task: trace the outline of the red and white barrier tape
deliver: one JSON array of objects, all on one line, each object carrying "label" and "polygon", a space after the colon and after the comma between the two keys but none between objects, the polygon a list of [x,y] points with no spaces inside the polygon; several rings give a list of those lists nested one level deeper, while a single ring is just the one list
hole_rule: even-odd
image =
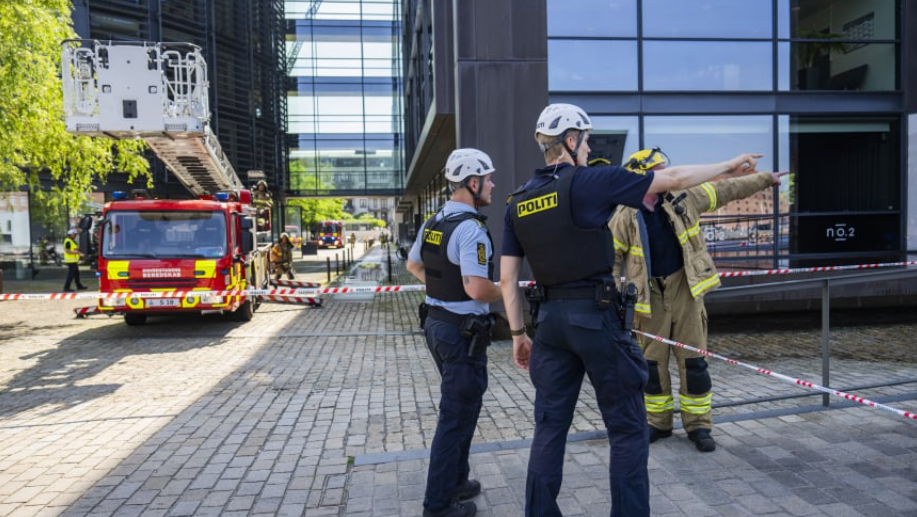
[{"label": "red and white barrier tape", "polygon": [[309,288],[314,288],[321,287],[321,283],[301,281],[286,280],[281,279],[277,280],[272,280],[271,283],[277,286],[282,287]]},{"label": "red and white barrier tape", "polygon": [[303,303],[315,306],[322,306],[322,298],[289,296],[262,296],[263,301],[270,301],[280,303]]},{"label": "red and white barrier tape", "polygon": [[798,385],[836,396],[876,408],[890,411],[909,419],[917,420],[917,414],[901,410],[854,395],[818,385],[808,381],[797,379],[778,373],[722,356],[675,341],[634,329],[633,332],[648,338],[710,357],[722,360],[730,364],[741,366],[755,371],[760,374],[773,377]]},{"label": "red and white barrier tape", "polygon": [[91,306],[89,307],[74,308],[74,312],[77,317],[85,317],[89,315],[100,314],[103,312],[96,306]]},{"label": "red and white barrier tape", "polygon": [[[298,296],[312,296],[327,294],[410,292],[425,291],[425,284],[414,285],[382,286],[328,287],[323,288],[311,287],[220,291],[189,291],[106,293],[43,293],[21,294],[0,294],[0,301],[54,299],[87,299],[110,298],[170,298],[207,295],[222,296],[277,296],[281,295]],[[820,272],[855,269],[868,269],[884,267],[895,267],[917,265],[917,261],[837,266],[724,272],[718,273],[722,277],[731,277],[787,274],[809,272]],[[519,287],[529,287],[535,285],[535,281],[519,281]],[[307,282],[281,281],[292,284],[296,283],[311,284]]]},{"label": "red and white barrier tape", "polygon": [[792,274],[810,272],[821,272],[845,270],[850,270],[869,269],[885,267],[895,267],[917,265],[917,261],[908,261],[906,262],[884,263],[834,266],[827,266],[803,268],[788,268],[764,270],[737,271],[723,272],[718,273],[720,277],[735,277],[767,275]]}]

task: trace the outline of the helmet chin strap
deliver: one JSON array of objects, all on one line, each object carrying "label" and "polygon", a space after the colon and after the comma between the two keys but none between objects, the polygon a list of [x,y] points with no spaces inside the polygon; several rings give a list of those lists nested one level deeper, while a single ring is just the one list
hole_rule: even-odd
[{"label": "helmet chin strap", "polygon": [[576,145],[572,151],[567,145],[566,138],[566,134],[563,139],[563,144],[564,148],[570,155],[575,165],[579,165],[577,155],[579,147],[580,148],[585,136],[585,131],[580,131],[577,141]]}]

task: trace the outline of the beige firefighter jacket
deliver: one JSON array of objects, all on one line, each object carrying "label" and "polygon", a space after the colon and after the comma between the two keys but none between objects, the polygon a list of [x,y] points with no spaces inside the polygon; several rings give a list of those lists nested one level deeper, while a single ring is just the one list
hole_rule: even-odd
[{"label": "beige firefighter jacket", "polygon": [[286,245],[282,242],[277,242],[272,246],[270,254],[271,262],[276,265],[283,265],[292,266],[293,259],[292,252],[292,245]]},{"label": "beige firefighter jacket", "polygon": [[[773,185],[773,176],[768,171],[747,176],[705,183],[683,191],[671,191],[675,197],[686,191],[687,197],[679,204],[685,207],[684,215],[677,215],[671,203],[662,203],[663,207],[672,225],[683,252],[686,278],[693,298],[697,298],[718,287],[721,283],[712,258],[708,253],[705,239],[699,224],[701,213],[712,212],[734,200],[742,199]],[[615,253],[614,278],[622,278],[622,264],[628,282],[634,282],[637,288],[638,298],[635,307],[636,314],[647,317],[651,316],[649,281],[638,224],[636,218],[637,210],[630,207],[619,206],[609,223],[609,227],[614,237]]]}]

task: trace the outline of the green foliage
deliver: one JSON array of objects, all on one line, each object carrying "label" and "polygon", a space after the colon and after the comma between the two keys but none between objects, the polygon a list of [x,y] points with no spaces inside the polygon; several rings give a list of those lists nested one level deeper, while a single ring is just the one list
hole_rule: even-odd
[{"label": "green foliage", "polygon": [[820,55],[835,53],[842,53],[847,51],[847,44],[842,42],[832,41],[847,37],[843,34],[830,33],[807,29],[798,29],[796,32],[798,38],[814,40],[822,40],[811,42],[799,42],[795,43],[797,54],[798,63],[803,68],[813,68],[815,61]]},{"label": "green foliage", "polygon": [[302,208],[302,224],[303,228],[309,228],[313,226],[316,221],[327,220],[344,220],[348,214],[344,210],[345,200],[337,198],[302,198],[300,199],[288,199],[286,203],[290,206],[296,206]]},{"label": "green foliage", "polygon": [[[76,37],[71,26],[71,4],[69,0],[0,0],[0,190],[16,190],[27,185],[33,192],[33,199],[52,209],[66,203],[72,207],[79,207],[85,194],[93,189],[93,180],[104,182],[114,169],[127,173],[130,180],[145,179],[150,184],[149,163],[140,155],[145,145],[139,141],[116,141],[105,139],[73,136],[66,132],[63,117],[62,85],[59,75],[60,41]],[[40,190],[40,172],[47,172],[57,185],[49,191]]]}]

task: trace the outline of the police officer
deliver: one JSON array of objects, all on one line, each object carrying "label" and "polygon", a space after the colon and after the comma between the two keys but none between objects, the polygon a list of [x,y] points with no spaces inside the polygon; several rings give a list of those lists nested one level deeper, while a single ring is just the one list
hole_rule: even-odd
[{"label": "police officer", "polygon": [[83,255],[75,239],[78,233],[77,228],[70,228],[63,243],[64,251],[64,255],[63,262],[68,266],[68,271],[63,292],[74,292],[71,288],[71,283],[75,281],[77,290],[87,290],[87,286],[82,285],[79,272],[79,263],[80,259]]},{"label": "police officer", "polygon": [[[614,244],[607,223],[616,205],[639,206],[646,194],[694,186],[718,175],[755,167],[757,155],[745,154],[718,164],[683,166],[656,172],[634,173],[617,166],[586,167],[589,131],[593,127],[587,114],[575,105],[554,103],[543,110],[537,122],[535,136],[548,164],[511,195],[506,212],[500,282],[513,341],[513,356],[518,366],[529,369],[535,392],[535,430],[528,468],[525,508],[526,516],[561,516],[556,500],[561,486],[565,444],[584,375],[588,375],[594,387],[611,446],[610,481],[612,516],[640,517],[649,515],[648,446],[646,415],[641,393],[647,380],[647,365],[634,339],[624,331],[616,309],[617,295],[612,274]],[[523,324],[522,303],[517,284],[524,256],[528,259],[537,284],[543,288],[533,344]]]},{"label": "police officer", "polygon": [[442,377],[440,413],[432,444],[423,513],[424,517],[466,517],[476,514],[476,505],[469,501],[481,492],[480,482],[470,479],[469,450],[488,382],[486,349],[490,342],[491,318],[488,304],[500,299],[501,293],[493,281],[493,244],[483,216],[477,213],[477,208],[491,204],[493,164],[488,154],[475,149],[457,149],[450,154],[444,171],[452,196],[435,215],[425,222],[408,256],[407,269],[426,285],[426,307],[421,307],[422,319],[427,345]]},{"label": "police officer", "polygon": [[[707,322],[703,296],[721,284],[712,258],[707,251],[704,235],[699,226],[701,213],[714,211],[734,200],[742,199],[764,189],[780,184],[781,173],[761,172],[753,175],[707,183],[685,190],[648,194],[640,208],[621,207],[608,223],[615,242],[615,278],[625,277],[637,286],[636,320],[635,327],[646,332],[706,350]],[[700,452],[712,452],[717,448],[711,432],[713,426],[711,410],[712,384],[705,355],[674,346],[672,350],[678,363],[681,420],[689,438]],[[670,346],[639,335],[639,341],[650,370],[644,397],[648,415],[650,443],[672,435],[674,409],[669,368]],[[662,170],[668,166],[669,158],[658,148],[635,152],[624,164],[627,169],[639,173]]]}]

